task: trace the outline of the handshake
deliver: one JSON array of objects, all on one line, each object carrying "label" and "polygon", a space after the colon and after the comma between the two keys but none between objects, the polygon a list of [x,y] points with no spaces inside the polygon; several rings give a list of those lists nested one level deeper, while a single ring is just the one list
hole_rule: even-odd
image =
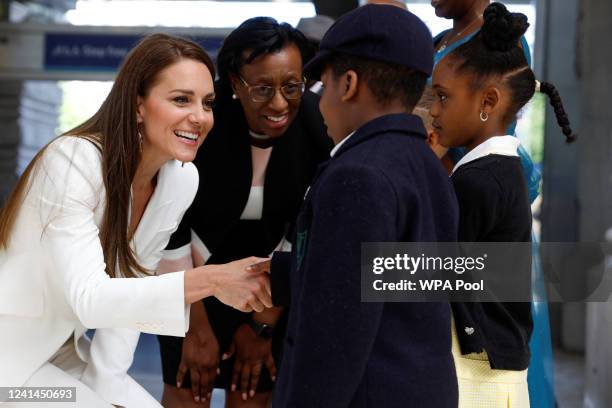
[{"label": "handshake", "polygon": [[249,257],[240,260],[218,265],[206,265],[185,271],[185,302],[190,304],[209,296],[214,296],[222,302],[243,312],[262,311],[273,306],[272,300],[270,280],[268,275],[270,271],[270,258]]}]

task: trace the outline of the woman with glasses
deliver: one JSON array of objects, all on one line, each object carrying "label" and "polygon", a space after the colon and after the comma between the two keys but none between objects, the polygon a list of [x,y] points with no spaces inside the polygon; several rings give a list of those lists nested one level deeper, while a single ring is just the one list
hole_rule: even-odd
[{"label": "woman with glasses", "polygon": [[[170,242],[159,272],[174,270],[179,265],[217,264],[241,258],[243,254],[268,256],[276,249],[289,250],[293,223],[318,164],[328,158],[331,145],[318,109],[318,97],[305,89],[302,67],[307,41],[301,33],[287,24],[279,24],[272,18],[259,17],[245,21],[225,39],[217,58],[219,77],[216,83],[215,124],[194,162],[199,170],[200,182],[195,200]],[[217,301],[195,303],[191,309],[190,328],[185,338],[159,336],[164,382],[163,404],[167,407],[209,406],[213,387],[226,389],[227,407],[264,407],[268,405],[276,373],[275,357],[278,353],[275,338],[281,339],[283,334],[282,310],[273,308],[260,313],[237,312]]]}]

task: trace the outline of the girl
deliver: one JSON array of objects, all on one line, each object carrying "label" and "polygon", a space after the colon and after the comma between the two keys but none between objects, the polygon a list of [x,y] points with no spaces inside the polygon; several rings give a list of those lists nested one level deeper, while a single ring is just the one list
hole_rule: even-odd
[{"label": "girl", "polygon": [[[531,403],[541,408],[553,408],[555,404],[554,379],[552,367],[552,349],[548,311],[548,306],[545,295],[540,294],[539,300],[532,302],[532,309],[534,324],[534,330],[530,344],[532,354],[528,376]],[[434,58],[436,64],[455,49],[473,38],[481,29],[483,22],[482,16],[486,7],[490,4],[490,0],[438,0],[431,3],[439,17],[452,20],[453,28],[439,33],[434,39],[434,44],[436,51]],[[541,178],[541,174],[524,148],[519,145],[518,153],[522,164],[527,183],[531,204],[538,197]],[[536,236],[532,233],[534,250],[532,255],[533,263],[534,286],[543,286],[543,273],[536,247]],[[456,162],[460,160],[464,149],[450,149],[444,159]],[[529,65],[531,65],[531,57],[528,43],[523,35],[520,40],[520,45]],[[515,135],[516,121],[509,126],[506,134]]]},{"label": "girl", "polygon": [[[433,88],[437,97],[431,109],[433,127],[439,136],[441,144],[450,147],[464,147],[468,153],[455,165],[451,176],[458,198],[460,209],[459,242],[529,242],[531,238],[531,216],[528,191],[517,150],[519,143],[515,137],[507,135],[508,126],[515,120],[518,112],[532,97],[538,85],[518,42],[528,27],[525,15],[508,12],[500,3],[493,3],[485,9],[482,29],[469,41],[453,50],[438,63],[433,74]],[[453,303],[455,325],[453,345],[458,376],[461,407],[494,406],[529,407],[529,398],[526,379],[530,353],[528,344],[532,329],[530,303]],[[548,94],[568,142],[575,139],[559,98],[552,84],[542,83],[539,90]],[[503,320],[499,316],[511,317]]]},{"label": "girl", "polygon": [[[436,15],[453,21],[453,28],[443,31],[434,37],[434,65],[438,64],[444,57],[460,46],[471,40],[480,30],[483,24],[483,14],[486,7],[490,4],[490,0],[437,0],[432,2]],[[531,202],[538,198],[541,176],[528,153],[520,144],[518,152],[525,173]],[[531,57],[529,45],[525,37],[521,36],[519,42],[529,66],[531,65]],[[455,162],[459,161],[464,153],[463,149],[449,149],[448,156]],[[509,124],[507,134],[515,136],[516,120]]]}]

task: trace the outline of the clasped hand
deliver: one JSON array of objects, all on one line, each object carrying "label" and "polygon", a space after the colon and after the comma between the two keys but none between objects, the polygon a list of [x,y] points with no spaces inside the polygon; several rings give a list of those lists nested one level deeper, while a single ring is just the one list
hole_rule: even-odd
[{"label": "clasped hand", "polygon": [[270,271],[270,261],[267,259],[254,257],[250,257],[222,265],[216,265],[219,270],[214,295],[222,302],[243,312],[260,312],[267,308],[272,307],[271,289],[269,277],[266,272]]}]

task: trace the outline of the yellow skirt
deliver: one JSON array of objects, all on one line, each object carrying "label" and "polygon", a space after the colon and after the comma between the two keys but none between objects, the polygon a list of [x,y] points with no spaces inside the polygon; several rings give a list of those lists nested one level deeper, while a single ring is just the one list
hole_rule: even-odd
[{"label": "yellow skirt", "polygon": [[527,380],[527,370],[521,371],[514,371],[491,369],[486,351],[465,355],[461,354],[454,321],[452,320],[452,352],[458,377],[459,399],[459,408],[530,408]]}]

